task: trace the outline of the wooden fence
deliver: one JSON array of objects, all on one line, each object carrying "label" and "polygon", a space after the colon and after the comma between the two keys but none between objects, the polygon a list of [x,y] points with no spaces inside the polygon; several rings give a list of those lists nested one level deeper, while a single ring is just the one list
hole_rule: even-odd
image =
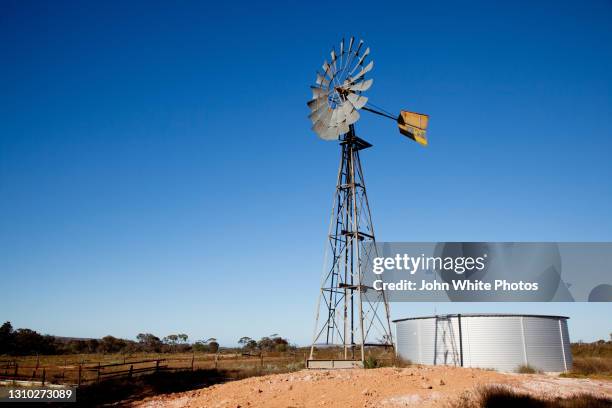
[{"label": "wooden fence", "polygon": [[122,362],[104,363],[94,363],[88,362],[70,363],[66,361],[62,364],[50,365],[51,364],[41,365],[37,360],[35,365],[31,364],[27,365],[15,360],[6,360],[0,361],[0,380],[13,380],[39,382],[43,385],[49,383],[81,385],[98,382],[111,378],[124,377],[130,378],[135,376],[165,371],[172,371],[206,369],[252,369],[284,366],[303,363],[303,357],[296,354],[276,357],[260,355],[217,355],[198,356],[194,355],[189,358],[172,358],[174,357],[145,359],[131,361],[125,357]]}]

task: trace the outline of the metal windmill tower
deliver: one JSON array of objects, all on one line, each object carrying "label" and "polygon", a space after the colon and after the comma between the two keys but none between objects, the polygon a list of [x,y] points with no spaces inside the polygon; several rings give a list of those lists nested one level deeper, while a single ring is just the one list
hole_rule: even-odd
[{"label": "metal windmill tower", "polygon": [[[428,145],[425,133],[429,116],[403,110],[397,117],[371,104],[363,94],[372,86],[373,80],[365,77],[373,69],[373,61],[365,62],[371,51],[351,37],[347,44],[342,39],[338,52],[332,48],[330,62],[324,61],[321,72],[317,72],[316,85],[311,86],[313,97],[308,103],[313,130],[322,140],[339,141],[341,155],[330,225],[320,293],[316,314],[316,320],[308,367],[313,368],[334,368],[363,366],[366,347],[376,346],[393,347],[389,307],[385,293],[364,284],[364,270],[369,260],[377,256],[374,231],[360,156],[360,151],[373,146],[356,135],[355,123],[360,119],[359,110],[364,110],[396,121],[401,133],[423,145]],[[340,358],[315,359],[316,351],[321,347],[337,346],[343,348]]]}]

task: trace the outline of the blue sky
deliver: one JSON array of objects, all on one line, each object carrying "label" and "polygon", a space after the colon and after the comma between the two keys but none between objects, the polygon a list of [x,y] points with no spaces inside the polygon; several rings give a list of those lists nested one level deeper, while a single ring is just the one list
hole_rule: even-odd
[{"label": "blue sky", "polygon": [[[184,331],[193,339],[216,337],[229,346],[242,336],[258,337],[277,332],[302,345],[310,340],[339,147],[319,140],[310,130],[306,105],[316,70],[343,36],[362,37],[372,49],[374,85],[368,93],[371,101],[390,110],[409,109],[431,114],[429,147],[422,148],[398,134],[392,122],[365,114],[356,126],[360,135],[375,145],[362,156],[378,241],[612,241],[612,162],[609,157],[612,146],[612,6],[609,1],[571,2],[474,2],[320,3],[306,2],[181,2],[177,5],[148,2],[4,2],[0,10],[0,319],[51,334],[91,337],[109,334],[130,338],[145,330],[161,336]],[[392,318],[436,312],[537,312],[569,315],[572,340],[608,337],[610,304],[449,304],[392,304]]]}]

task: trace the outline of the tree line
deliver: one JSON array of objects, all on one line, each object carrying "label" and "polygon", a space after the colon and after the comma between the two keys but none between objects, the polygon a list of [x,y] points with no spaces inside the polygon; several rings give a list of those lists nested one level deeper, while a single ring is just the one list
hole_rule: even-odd
[{"label": "tree line", "polygon": [[[170,353],[187,352],[194,352],[215,353],[219,352],[220,346],[215,337],[201,340],[190,343],[188,335],[183,333],[173,334],[160,338],[150,333],[141,333],[136,336],[136,340],[123,339],[108,335],[100,339],[73,339],[41,334],[33,330],[24,328],[14,329],[10,322],[5,322],[0,328],[0,355],[37,355],[103,353],[107,354],[116,353],[130,354],[140,352]],[[292,348],[287,340],[275,334],[270,336],[262,337],[258,342],[248,337],[243,337],[239,340],[242,350],[246,352],[277,351],[283,352]]]}]

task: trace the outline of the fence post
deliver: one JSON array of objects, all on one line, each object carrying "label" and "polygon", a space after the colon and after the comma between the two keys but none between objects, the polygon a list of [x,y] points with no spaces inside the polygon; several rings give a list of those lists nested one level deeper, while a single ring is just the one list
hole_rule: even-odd
[{"label": "fence post", "polygon": [[42,386],[46,385],[45,384],[46,371],[44,367],[42,373]]},{"label": "fence post", "polygon": [[99,382],[100,380],[101,363],[99,362],[98,361],[97,376],[97,380],[95,381]]},{"label": "fence post", "polygon": [[77,383],[79,387],[81,384],[82,367],[82,366],[79,362],[78,371],[78,379]]},{"label": "fence post", "polygon": [[261,368],[263,368],[264,362],[264,358],[263,353],[260,353],[260,364]]},{"label": "fence post", "polygon": [[192,355],[191,364],[191,371],[194,371],[194,364],[195,354]]},{"label": "fence post", "polygon": [[14,376],[14,377],[18,377],[18,365],[19,364],[15,363]]},{"label": "fence post", "polygon": [[214,368],[217,369],[218,367],[218,354],[215,354],[214,362],[215,362]]},{"label": "fence post", "polygon": [[158,360],[160,359],[156,360],[156,365],[155,370],[156,374],[159,370],[159,366],[160,360]]},{"label": "fence post", "polygon": [[130,367],[128,375],[129,378],[132,378],[133,370],[133,365],[130,365]]}]

